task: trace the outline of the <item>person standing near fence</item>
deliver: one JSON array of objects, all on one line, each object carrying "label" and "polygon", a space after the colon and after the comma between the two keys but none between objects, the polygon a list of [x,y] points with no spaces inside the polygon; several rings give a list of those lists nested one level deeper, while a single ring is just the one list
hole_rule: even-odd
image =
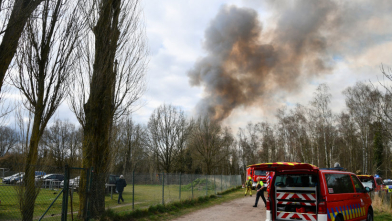
[{"label": "person standing near fence", "polygon": [[249,191],[249,195],[252,196],[252,186],[253,182],[250,176],[249,176],[247,181],[245,183],[245,189],[246,187],[245,196],[246,196]]},{"label": "person standing near fence", "polygon": [[123,175],[120,175],[119,181],[118,179],[116,182],[116,188],[119,194],[118,199],[118,204],[120,204],[120,201],[121,199],[123,203],[124,201],[124,200],[122,196],[122,194],[125,186],[126,187],[127,185]]}]

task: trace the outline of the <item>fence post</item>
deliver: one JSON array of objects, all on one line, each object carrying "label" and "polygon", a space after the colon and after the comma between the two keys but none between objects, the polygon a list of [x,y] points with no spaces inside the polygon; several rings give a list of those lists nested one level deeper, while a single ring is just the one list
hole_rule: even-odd
[{"label": "fence post", "polygon": [[90,195],[91,183],[93,176],[93,172],[94,168],[92,167],[91,167],[88,172],[89,172],[87,178],[88,176],[87,182],[88,182],[86,186],[87,199],[86,202],[87,205],[86,210],[87,211],[86,216],[86,221],[88,221],[90,218],[91,214],[90,207],[91,207],[89,201]]},{"label": "fence post", "polygon": [[162,205],[164,205],[164,172],[162,172]]},{"label": "fence post", "polygon": [[111,199],[113,199],[113,188],[114,190],[113,186],[110,186],[111,192]]},{"label": "fence post", "polygon": [[181,171],[180,173],[179,186],[179,199],[181,202]]},{"label": "fence post", "polygon": [[69,180],[69,169],[68,165],[65,165],[64,180],[63,198],[62,205],[62,214],[61,219],[62,221],[66,221],[67,219],[67,214],[68,202],[68,198]]},{"label": "fence post", "polygon": [[88,188],[89,184],[88,180],[89,182],[90,173],[90,169],[84,169],[86,173],[85,188],[86,193],[85,202],[82,202],[85,204],[85,208],[83,216],[84,216],[85,220],[88,220],[87,216],[88,206]]},{"label": "fence post", "polygon": [[217,194],[216,191],[215,177],[215,173],[214,176],[214,188],[215,196]]},{"label": "fence post", "polygon": [[134,181],[134,172],[135,172],[133,169],[132,178],[132,211],[134,211],[134,186],[135,182]]},{"label": "fence post", "polygon": [[205,175],[205,177],[206,183],[205,181],[206,185],[206,197],[208,194],[208,186],[207,175]]},{"label": "fence post", "polygon": [[193,193],[193,181],[192,177],[193,177],[191,173],[191,182],[192,196],[192,200],[194,196]]},{"label": "fence post", "polygon": [[222,191],[222,185],[223,175],[221,173],[221,193]]}]

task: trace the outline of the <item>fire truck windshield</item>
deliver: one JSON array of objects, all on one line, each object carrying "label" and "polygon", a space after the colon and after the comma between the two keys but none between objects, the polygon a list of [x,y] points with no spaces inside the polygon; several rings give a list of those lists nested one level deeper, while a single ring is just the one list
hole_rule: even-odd
[{"label": "fire truck windshield", "polygon": [[258,176],[266,176],[266,172],[268,171],[265,171],[255,170],[255,175]]}]

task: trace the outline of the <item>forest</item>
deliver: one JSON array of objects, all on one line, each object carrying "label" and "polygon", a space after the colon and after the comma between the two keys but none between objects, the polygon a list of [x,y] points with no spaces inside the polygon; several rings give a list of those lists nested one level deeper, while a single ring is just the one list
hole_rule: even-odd
[{"label": "forest", "polygon": [[[346,109],[339,113],[333,113],[331,109],[331,96],[328,85],[322,84],[313,93],[313,97],[310,103],[282,107],[275,112],[276,123],[266,122],[250,122],[243,128],[234,129],[207,117],[192,118],[185,115],[183,110],[170,104],[160,105],[151,115],[147,124],[138,124],[128,115],[121,118],[114,124],[111,134],[109,172],[126,175],[134,171],[138,173],[156,173],[160,172],[171,173],[220,174],[244,174],[247,166],[255,163],[283,161],[311,163],[320,167],[332,167],[336,161],[349,171],[359,174],[377,174],[388,179],[392,176],[391,165],[391,113],[390,88],[386,84],[378,84],[379,88],[368,82],[358,82],[352,87],[348,87],[342,92],[345,97]],[[39,144],[39,163],[61,167],[67,164],[76,167],[82,166],[83,128],[64,120],[56,119],[52,125],[45,130]],[[20,164],[25,163],[26,147],[23,133],[3,125],[0,131],[0,167],[13,168],[16,162]],[[390,76],[383,70],[384,76]]]}]

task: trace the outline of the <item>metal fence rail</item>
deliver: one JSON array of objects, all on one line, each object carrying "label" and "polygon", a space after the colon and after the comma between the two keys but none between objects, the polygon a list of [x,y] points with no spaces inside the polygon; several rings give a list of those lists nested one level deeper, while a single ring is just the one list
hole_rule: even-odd
[{"label": "metal fence rail", "polygon": [[[138,209],[142,209],[159,204],[166,204],[183,200],[195,198],[202,196],[213,195],[218,193],[241,185],[241,179],[240,175],[217,175],[183,174],[179,173],[175,174],[158,173],[154,174],[125,173],[125,179],[127,183],[123,193],[124,202],[118,203],[118,194],[112,179],[119,176],[104,174],[106,182],[105,195],[105,209],[109,208],[116,212],[130,211]],[[58,174],[63,175],[65,179],[69,179],[69,189],[64,188],[65,184],[59,180],[44,180],[37,178],[36,187],[38,191],[34,206],[34,216],[33,220],[62,220],[62,211],[67,211],[66,216],[68,220],[78,217],[80,204],[86,202],[80,202],[79,197],[79,187],[81,168],[69,168],[67,177],[66,168],[43,166],[37,166],[34,170],[41,171],[45,171],[46,174]],[[23,180],[9,183],[0,179],[0,220],[22,220],[21,205],[21,198],[24,189]],[[23,171],[23,166],[16,171]]]}]

